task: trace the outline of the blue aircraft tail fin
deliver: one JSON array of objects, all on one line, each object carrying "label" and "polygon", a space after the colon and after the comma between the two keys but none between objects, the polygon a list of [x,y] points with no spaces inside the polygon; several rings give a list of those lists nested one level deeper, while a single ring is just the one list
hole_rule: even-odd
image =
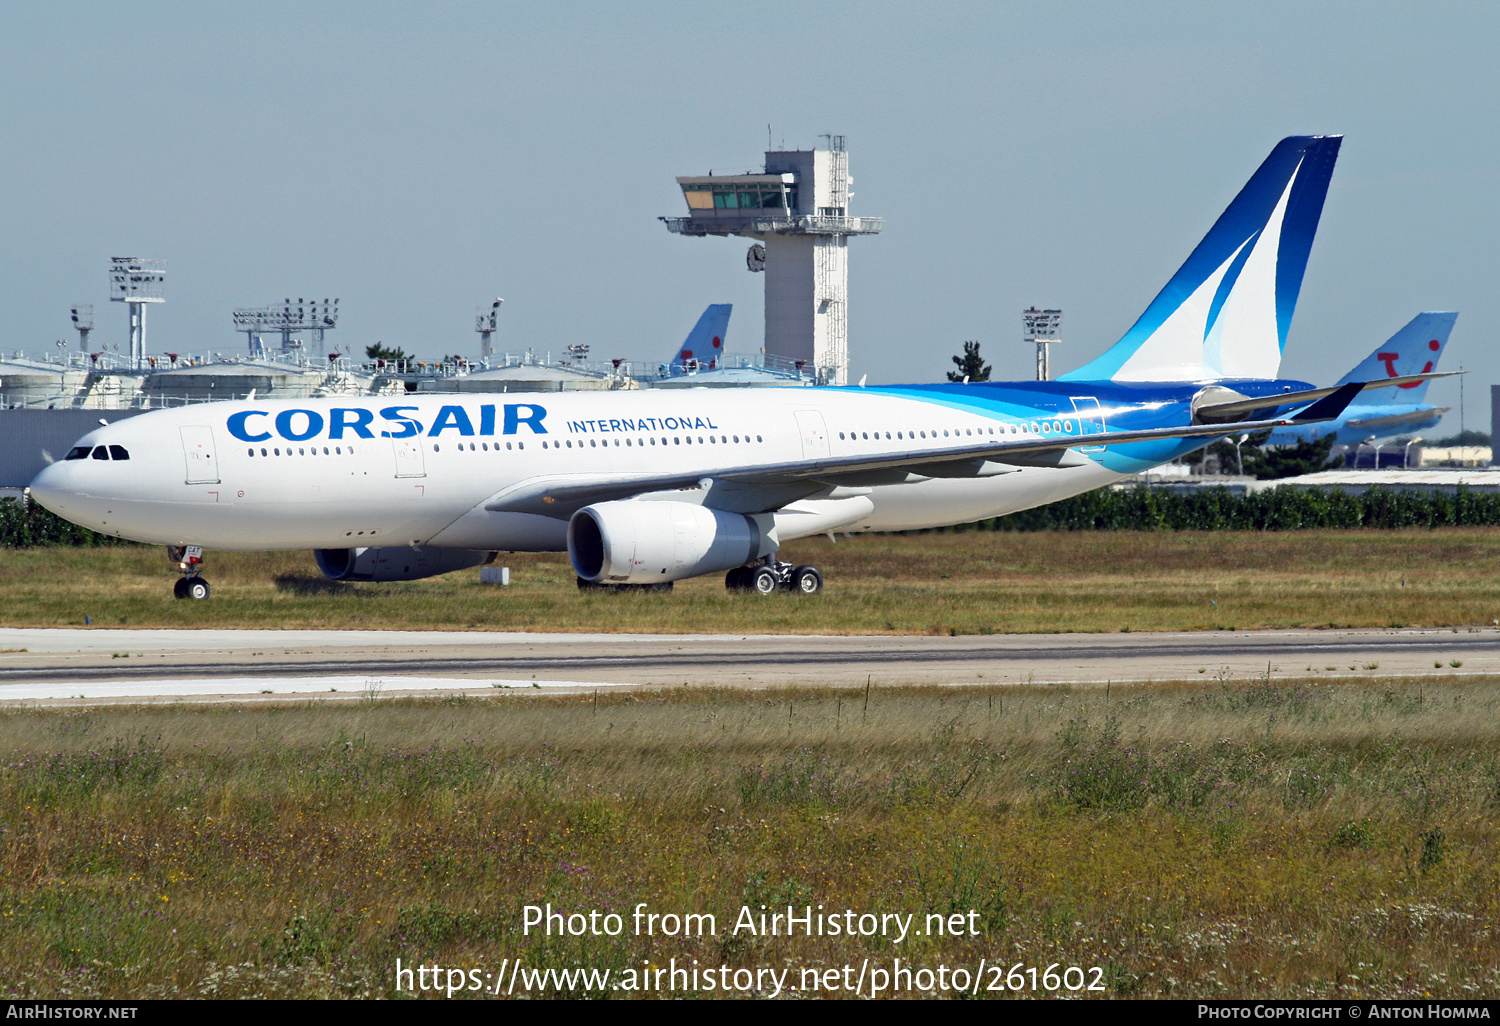
[{"label": "blue aircraft tail fin", "polygon": [[724,351],[724,342],[733,304],[712,304],[707,307],[682,345],[677,349],[668,365],[671,374],[682,374],[691,371],[716,369]]},{"label": "blue aircraft tail fin", "polygon": [[1127,333],[1114,346],[1085,366],[1061,376],[1064,380],[1197,380],[1230,377],[1275,378],[1341,140],[1341,136],[1303,136],[1286,138],[1277,145],[1181,267]]},{"label": "blue aircraft tail fin", "polygon": [[[1457,317],[1457,312],[1423,312],[1418,315],[1340,380],[1339,384],[1355,381],[1375,381],[1381,378],[1430,373],[1435,371]],[[1423,402],[1429,382],[1423,381],[1403,385],[1369,390],[1360,399],[1362,406],[1405,405]]]}]

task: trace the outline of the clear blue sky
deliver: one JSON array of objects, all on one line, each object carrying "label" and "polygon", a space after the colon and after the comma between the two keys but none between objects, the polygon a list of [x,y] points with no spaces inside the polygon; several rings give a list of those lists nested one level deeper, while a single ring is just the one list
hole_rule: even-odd
[{"label": "clear blue sky", "polygon": [[[1330,383],[1422,308],[1461,311],[1446,361],[1467,366],[1467,425],[1489,429],[1488,383],[1500,381],[1500,292],[1493,284],[1500,198],[1499,6],[1475,3],[1035,4],[204,4],[9,3],[0,9],[0,230],[0,349],[42,352],[70,334],[69,305],[94,302],[100,342],[124,342],[125,311],[107,302],[107,258],[132,254],[169,261],[168,303],[150,310],[151,349],[240,351],[229,311],[293,296],[341,297],[342,325],[329,339],[359,347],[380,339],[426,356],[475,351],[474,306],[503,295],[501,346],[545,350],[588,341],[595,356],[662,360],[708,302],[734,302],[728,349],[752,352],[761,344],[761,279],[743,268],[744,241],[671,237],[655,218],[683,212],[674,175],[759,165],[770,125],[777,145],[812,147],[824,131],[848,136],[856,213],[887,218],[885,234],[851,241],[850,345],[853,374],[878,382],[940,379],[964,339],[978,339],[1001,377],[1029,376],[1018,311],[1032,303],[1066,309],[1062,370],[1095,355],[1126,330],[1279,137],[1309,132],[1346,135],[1291,333],[1282,373]],[[1428,398],[1458,407],[1459,385],[1444,380]]]}]

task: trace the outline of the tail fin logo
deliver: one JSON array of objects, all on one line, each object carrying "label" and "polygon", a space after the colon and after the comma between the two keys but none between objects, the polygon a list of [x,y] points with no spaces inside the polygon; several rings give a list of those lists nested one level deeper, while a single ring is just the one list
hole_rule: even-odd
[{"label": "tail fin logo", "polygon": [[1066,380],[1201,380],[1227,377],[1272,378],[1278,373],[1282,352],[1338,150],[1340,137],[1289,137],[1277,145],[1181,267],[1120,341],[1094,361],[1061,377]]},{"label": "tail fin logo", "polygon": [[[1377,347],[1339,382],[1364,381],[1433,373],[1437,368],[1457,317],[1456,312],[1428,311],[1419,314],[1383,343]],[[1361,405],[1397,405],[1423,402],[1427,381],[1414,381],[1398,385],[1399,391],[1387,388],[1369,394],[1361,399]]]},{"label": "tail fin logo", "polygon": [[[1396,377],[1400,376],[1395,366],[1395,361],[1401,358],[1399,353],[1377,353],[1377,359],[1384,363],[1386,368],[1388,377]],[[1426,374],[1432,372],[1436,365],[1435,360],[1428,360],[1419,373]],[[1435,353],[1441,349],[1441,342],[1436,339],[1428,341],[1428,348]],[[1419,387],[1423,382],[1409,382],[1396,386],[1403,389],[1411,389]]]}]

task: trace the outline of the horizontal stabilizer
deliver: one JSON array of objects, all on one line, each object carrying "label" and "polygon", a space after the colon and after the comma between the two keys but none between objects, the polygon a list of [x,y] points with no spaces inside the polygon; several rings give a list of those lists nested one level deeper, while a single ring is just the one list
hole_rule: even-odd
[{"label": "horizontal stabilizer", "polygon": [[[1213,424],[1251,414],[1258,410],[1267,410],[1322,399],[1352,385],[1358,386],[1355,393],[1389,387],[1408,387],[1413,383],[1425,382],[1433,379],[1464,374],[1464,370],[1413,375],[1350,383],[1338,386],[1269,395],[1264,397],[1242,397],[1229,401],[1204,403],[1195,407],[1195,415],[1202,424]],[[1226,389],[1223,394],[1235,394]]]},{"label": "horizontal stabilizer", "polygon": [[1297,424],[1332,420],[1339,417],[1363,388],[1362,383],[1350,383],[1339,388],[1293,416],[1292,421]]},{"label": "horizontal stabilizer", "polygon": [[1423,426],[1440,420],[1451,408],[1421,406],[1398,413],[1371,417],[1363,417],[1346,421],[1346,426],[1352,430],[1383,434],[1399,432],[1403,429]]}]

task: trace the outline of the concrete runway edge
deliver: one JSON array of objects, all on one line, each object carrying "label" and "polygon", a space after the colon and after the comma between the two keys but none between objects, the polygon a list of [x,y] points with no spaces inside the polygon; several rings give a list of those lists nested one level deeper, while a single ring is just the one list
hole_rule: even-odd
[{"label": "concrete runway edge", "polygon": [[678,685],[761,687],[926,684],[993,684],[1243,680],[1261,677],[1351,677],[1500,675],[1500,630],[1493,628],[1021,635],[939,637],[917,636],[546,634],[423,631],[199,630],[0,628],[0,703],[115,703],[135,701],[235,701],[299,698],[333,698],[487,692],[557,693],[609,686]]}]

